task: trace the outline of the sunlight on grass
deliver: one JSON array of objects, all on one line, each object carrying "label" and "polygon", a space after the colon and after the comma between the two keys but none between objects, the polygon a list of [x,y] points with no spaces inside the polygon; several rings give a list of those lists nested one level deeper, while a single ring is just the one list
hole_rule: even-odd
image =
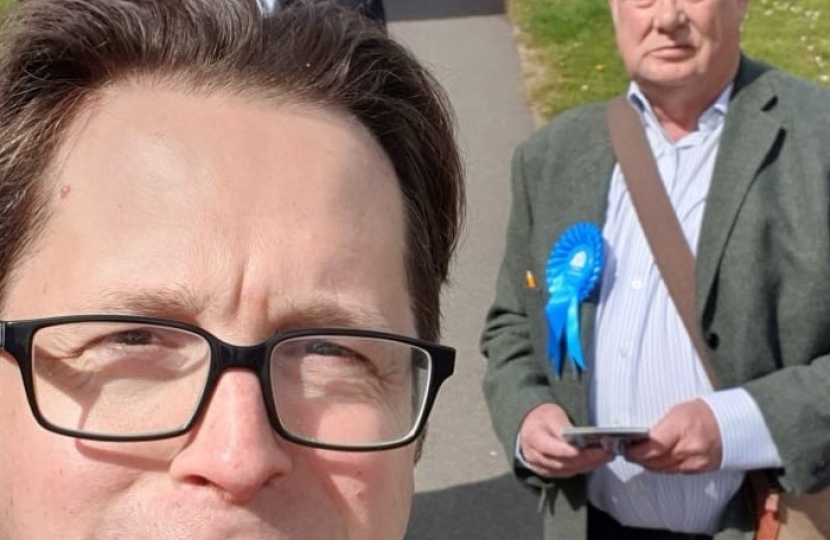
[{"label": "sunlight on grass", "polygon": [[12,4],[14,0],[0,0],[0,21],[2,21],[2,16],[5,9],[7,7]]},{"label": "sunlight on grass", "polygon": [[750,54],[766,60],[774,65],[825,84],[830,84],[830,7],[825,0],[799,0],[790,2],[767,0],[756,0],[744,25],[744,47]]},{"label": "sunlight on grass", "polygon": [[[605,99],[623,91],[627,83],[627,78],[615,48],[612,25],[606,2],[594,0],[508,0],[510,17],[518,26],[520,44],[533,71],[528,80],[530,98],[541,117],[549,118],[562,111],[583,103]],[[751,56],[814,81],[830,86],[830,6],[826,0],[753,0],[743,29],[743,44],[745,52]]]}]

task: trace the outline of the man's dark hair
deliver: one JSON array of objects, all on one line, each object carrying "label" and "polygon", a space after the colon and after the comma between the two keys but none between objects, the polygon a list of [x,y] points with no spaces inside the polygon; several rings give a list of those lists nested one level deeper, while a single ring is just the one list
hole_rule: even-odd
[{"label": "man's dark hair", "polygon": [[463,212],[464,187],[448,101],[435,81],[406,50],[393,41],[375,24],[329,2],[299,0],[263,18],[256,0],[20,0],[7,14],[0,45],[0,301],[4,299],[19,263],[32,247],[50,212],[48,203],[55,157],[70,124],[107,86],[139,80],[160,81],[191,91],[236,93],[320,106],[345,113],[361,122],[382,146],[395,168],[405,203],[407,226],[407,275],[419,337],[437,340],[440,326],[439,297],[457,241]]}]

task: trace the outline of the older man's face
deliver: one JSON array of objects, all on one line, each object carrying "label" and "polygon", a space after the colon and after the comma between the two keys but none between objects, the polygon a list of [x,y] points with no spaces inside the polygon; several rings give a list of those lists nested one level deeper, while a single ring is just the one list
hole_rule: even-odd
[{"label": "older man's face", "polygon": [[647,90],[659,92],[685,87],[706,95],[718,89],[733,76],[739,53],[740,26],[749,0],[609,0],[620,54],[632,78]]},{"label": "older man's face", "polygon": [[[134,313],[177,320],[201,326],[231,344],[254,344],[281,330],[349,324],[414,335],[404,264],[404,211],[394,171],[382,150],[362,127],[333,112],[221,95],[206,96],[138,85],[110,89],[74,123],[58,157],[49,203],[53,214],[32,255],[20,263],[19,280],[11,287],[3,319],[13,320],[82,313]],[[392,540],[402,538],[411,502],[414,447],[364,453],[325,451],[296,446],[280,438],[270,426],[255,373],[240,369],[224,372],[202,418],[189,435],[169,440],[135,443],[94,442],[57,435],[39,428],[29,411],[16,362],[4,353],[0,358],[0,524],[1,540]]]}]

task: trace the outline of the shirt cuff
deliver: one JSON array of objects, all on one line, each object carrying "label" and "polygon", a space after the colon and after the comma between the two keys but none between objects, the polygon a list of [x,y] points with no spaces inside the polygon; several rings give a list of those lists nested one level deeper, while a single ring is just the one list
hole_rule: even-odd
[{"label": "shirt cuff", "polygon": [[722,456],[721,470],[749,470],[779,468],[783,466],[782,460],[759,408],[748,392],[740,387],[713,393],[702,398],[712,410],[719,427],[722,444]]},{"label": "shirt cuff", "polygon": [[531,467],[525,460],[521,451],[521,446],[519,437],[517,436],[516,440],[515,449],[515,459],[517,464],[523,467],[528,470],[532,471]]}]

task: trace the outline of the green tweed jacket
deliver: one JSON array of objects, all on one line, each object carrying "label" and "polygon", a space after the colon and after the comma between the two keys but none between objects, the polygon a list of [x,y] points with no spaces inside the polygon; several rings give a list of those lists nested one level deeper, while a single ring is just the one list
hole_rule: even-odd
[{"label": "green tweed jacket", "polygon": [[[703,221],[696,264],[696,317],[721,383],[728,387],[743,386],[758,403],[784,463],[783,469],[772,471],[785,489],[797,493],[814,491],[830,484],[830,91],[743,57],[730,102]],[[575,425],[587,425],[587,388],[580,379],[553,377],[545,353],[547,336],[543,308],[548,298],[543,282],[534,290],[525,286],[526,271],[543,277],[550,248],[569,225],[582,221],[604,224],[610,178],[615,163],[605,125],[604,104],[592,104],[563,114],[518,147],[513,161],[512,204],[505,255],[498,279],[495,299],[487,316],[481,344],[489,363],[483,386],[494,428],[512,462],[519,425],[531,408],[550,401],[565,408]],[[545,540],[584,540],[586,536],[586,477],[547,481],[515,466],[517,477],[536,489],[544,487]],[[752,532],[749,501],[745,488],[733,499],[723,517],[717,540],[749,540]],[[591,350],[597,295],[583,303],[581,315],[583,350]]]}]

